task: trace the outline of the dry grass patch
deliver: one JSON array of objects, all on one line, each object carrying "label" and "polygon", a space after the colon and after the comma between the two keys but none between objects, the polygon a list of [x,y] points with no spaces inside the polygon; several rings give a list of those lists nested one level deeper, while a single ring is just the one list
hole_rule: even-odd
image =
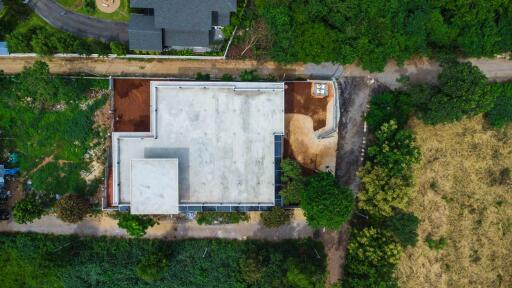
[{"label": "dry grass patch", "polygon": [[[510,262],[512,251],[512,182],[509,169],[512,169],[512,125],[500,132],[489,129],[481,116],[449,125],[427,126],[416,120],[412,121],[411,125],[417,137],[417,143],[422,153],[422,161],[416,170],[416,194],[410,202],[408,210],[414,212],[421,220],[418,233],[419,239],[417,246],[406,250],[399,265],[397,273],[401,287],[512,287],[512,266]],[[447,240],[446,246],[439,252],[428,247],[424,240],[430,236],[433,240],[443,237]]]}]

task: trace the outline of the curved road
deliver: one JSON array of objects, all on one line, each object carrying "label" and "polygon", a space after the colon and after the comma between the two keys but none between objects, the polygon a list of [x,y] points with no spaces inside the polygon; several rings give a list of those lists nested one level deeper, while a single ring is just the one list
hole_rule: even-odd
[{"label": "curved road", "polygon": [[92,38],[105,41],[120,41],[126,43],[128,42],[128,24],[126,23],[103,20],[75,13],[65,9],[52,0],[33,0],[29,4],[36,13],[47,22],[58,29],[63,30],[84,38]]}]

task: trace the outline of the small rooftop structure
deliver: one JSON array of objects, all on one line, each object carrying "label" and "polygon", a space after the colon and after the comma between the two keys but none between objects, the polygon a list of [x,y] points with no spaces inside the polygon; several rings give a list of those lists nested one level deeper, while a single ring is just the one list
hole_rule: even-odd
[{"label": "small rooftop structure", "polygon": [[[226,207],[227,211],[233,211],[231,207],[270,207],[275,205],[279,182],[278,168],[281,156],[282,138],[284,134],[284,83],[244,82],[188,82],[152,81],[150,87],[150,132],[112,132],[113,189],[112,206],[130,205],[133,214],[174,214],[178,211],[202,211],[204,207]],[[200,210],[190,210],[191,207],[201,207]]]},{"label": "small rooftop structure", "polygon": [[175,214],[179,212],[178,204],[178,159],[131,159],[131,194],[131,214]]},{"label": "small rooftop structure", "polygon": [[7,42],[0,42],[0,55],[9,55],[8,47],[7,46]]},{"label": "small rooftop structure", "polygon": [[130,7],[136,11],[131,17],[128,30],[129,34],[129,46],[131,50],[161,51],[165,48],[180,49],[210,50],[210,46],[217,40],[221,39],[222,34],[218,34],[220,27],[229,25],[230,21],[230,14],[236,11],[237,7],[237,0],[130,0]]}]

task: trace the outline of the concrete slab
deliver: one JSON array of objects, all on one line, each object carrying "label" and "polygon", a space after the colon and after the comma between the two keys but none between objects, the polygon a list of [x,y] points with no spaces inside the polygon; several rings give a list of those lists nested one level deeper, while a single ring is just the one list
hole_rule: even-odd
[{"label": "concrete slab", "polygon": [[274,153],[274,134],[284,134],[284,83],[242,82],[156,82],[151,82],[151,132],[116,132],[112,134],[113,144],[114,184],[114,204],[130,204],[130,159],[178,158],[180,204],[254,205],[263,204],[273,205],[275,196]]},{"label": "concrete slab", "polygon": [[176,214],[179,212],[178,181],[178,159],[131,159],[131,208],[130,212],[133,214]]}]

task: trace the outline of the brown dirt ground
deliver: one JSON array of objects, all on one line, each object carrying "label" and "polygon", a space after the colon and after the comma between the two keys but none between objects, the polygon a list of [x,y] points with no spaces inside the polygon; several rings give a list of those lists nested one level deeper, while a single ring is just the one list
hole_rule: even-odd
[{"label": "brown dirt ground", "polygon": [[313,82],[286,82],[285,97],[285,113],[291,113],[302,114],[311,117],[313,121],[313,129],[316,131],[326,126],[326,111],[328,102],[333,98],[332,85],[329,85],[329,96],[324,98],[317,98],[313,97],[311,92],[313,86]]},{"label": "brown dirt ground", "polygon": [[114,110],[115,108],[114,129],[115,132],[150,132],[150,79],[114,79]]}]

